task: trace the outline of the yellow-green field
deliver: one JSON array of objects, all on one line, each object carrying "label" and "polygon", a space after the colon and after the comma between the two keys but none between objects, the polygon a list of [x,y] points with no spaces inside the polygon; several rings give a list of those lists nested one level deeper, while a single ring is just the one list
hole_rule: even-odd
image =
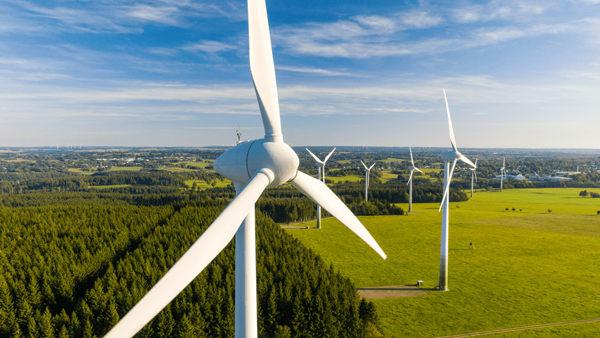
[{"label": "yellow-green field", "polygon": [[202,162],[190,161],[186,161],[184,162],[177,162],[179,163],[177,164],[184,163],[189,166],[196,168],[204,168],[210,165],[212,165],[212,162]]},{"label": "yellow-green field", "polygon": [[[191,188],[195,182],[197,187],[198,187],[202,190],[209,188],[213,188],[211,184],[210,186],[206,181],[202,180],[187,180],[183,182],[187,185],[187,186]],[[216,184],[215,187],[225,187],[231,184],[231,181],[225,178],[223,182],[219,181],[221,180],[216,180]]]},{"label": "yellow-green field", "polygon": [[[600,199],[578,197],[579,188],[557,189],[513,189],[502,192],[478,192],[470,201],[450,204],[449,292],[427,291],[427,296],[375,300],[384,333],[394,337],[431,337],[600,317],[600,298],[597,289],[600,279],[600,216],[596,215],[600,208]],[[417,280],[425,280],[424,289],[433,289],[438,283],[441,213],[437,212],[439,204],[413,204],[414,213],[406,216],[383,216],[359,217],[389,257],[385,261],[334,218],[323,220],[323,229],[293,230],[288,231],[354,281],[356,287],[365,287],[415,284]],[[600,326],[597,322],[511,333],[496,334],[492,337],[545,337],[600,336]],[[474,244],[475,250],[469,250],[469,242]]]}]

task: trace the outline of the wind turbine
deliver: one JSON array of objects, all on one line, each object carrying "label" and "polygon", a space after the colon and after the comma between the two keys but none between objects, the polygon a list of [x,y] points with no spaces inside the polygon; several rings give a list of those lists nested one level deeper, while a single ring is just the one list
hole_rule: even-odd
[{"label": "wind turbine", "polygon": [[241,143],[224,153],[214,161],[213,166],[216,171],[234,182],[237,195],[201,236],[158,282],[119,322],[105,337],[110,338],[128,338],[134,335],[177,296],[227,245],[235,235],[236,238],[235,337],[257,338],[256,254],[255,249],[255,203],[266,188],[282,185],[287,182],[320,205],[354,232],[385,259],[387,257],[368,231],[337,196],[323,183],[298,170],[299,160],[292,148],[283,142],[275,73],[265,0],[248,0],[249,46],[250,67],[265,132],[265,138]]},{"label": "wind turbine", "polygon": [[501,183],[500,190],[502,193],[503,187],[503,179],[505,175],[505,158],[503,158],[503,165],[501,169],[500,168],[501,176]]},{"label": "wind turbine", "polygon": [[422,173],[421,169],[416,168],[414,162],[411,148],[409,147],[410,154],[411,158],[411,166],[409,167],[410,171],[410,176],[407,184],[409,184],[409,207],[408,212],[412,212],[412,181],[414,170],[416,170]]},{"label": "wind turbine", "polygon": [[477,167],[470,160],[459,152],[456,145],[445,89],[443,91],[446,105],[449,127],[449,132],[452,149],[451,151],[444,152],[438,156],[444,160],[444,186],[442,202],[439,211],[443,208],[442,217],[442,226],[441,243],[439,287],[440,291],[448,291],[448,245],[449,223],[449,190],[454,168],[458,160],[462,161],[473,167]]},{"label": "wind turbine", "polygon": [[474,180],[477,181],[476,172],[477,159],[478,160],[477,158],[475,162],[475,167],[473,168],[468,168],[470,169],[472,173],[471,196],[472,198],[473,196]]},{"label": "wind turbine", "polygon": [[[325,165],[327,161],[333,153],[334,152],[336,148],[334,146],[334,149],[328,154],[324,160],[324,161],[319,160],[312,152],[306,148],[306,149],[312,157],[316,160],[316,164],[318,168],[318,179],[323,181],[321,182],[326,183],[325,178]],[[321,207],[318,203],[317,206],[317,229],[321,229]]]},{"label": "wind turbine", "polygon": [[365,185],[365,201],[368,201],[368,191],[370,175],[370,171],[373,167],[376,164],[371,165],[371,167],[367,167],[363,161],[361,159],[361,162],[363,165],[365,169],[365,178],[366,176]]}]

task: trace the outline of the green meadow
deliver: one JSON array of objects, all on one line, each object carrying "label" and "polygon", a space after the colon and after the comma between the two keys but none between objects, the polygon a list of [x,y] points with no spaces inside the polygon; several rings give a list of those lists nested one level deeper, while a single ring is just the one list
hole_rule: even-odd
[{"label": "green meadow", "polygon": [[[600,283],[600,216],[596,215],[600,208],[600,199],[578,197],[580,187],[554,189],[513,189],[502,192],[477,192],[470,201],[450,204],[449,293],[431,290],[437,286],[439,270],[441,219],[437,204],[413,204],[414,213],[404,216],[373,216],[359,218],[388,255],[387,261],[382,259],[347,228],[333,218],[323,220],[323,229],[287,230],[354,281],[356,287],[367,287],[417,284],[417,280],[423,280],[426,296],[372,300],[376,303],[384,334],[395,337],[430,337],[594,318],[600,317],[600,298],[596,289]],[[494,337],[600,336],[600,323],[586,323],[572,325],[493,335]],[[469,250],[471,241],[475,249]]]},{"label": "green meadow", "polygon": [[[202,180],[187,180],[183,182],[185,183],[190,189],[193,185],[195,181],[197,187],[198,187],[202,190],[209,188],[212,188],[212,185],[208,184],[206,181]],[[216,184],[215,187],[225,187],[231,184],[231,180],[225,179],[221,182],[220,180],[216,180]]]}]

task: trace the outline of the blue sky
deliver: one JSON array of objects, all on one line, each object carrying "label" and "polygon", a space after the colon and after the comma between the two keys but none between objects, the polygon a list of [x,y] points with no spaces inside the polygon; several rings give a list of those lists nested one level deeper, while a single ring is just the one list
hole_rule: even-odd
[{"label": "blue sky", "polygon": [[[305,1],[267,0],[280,100],[284,138],[291,145],[449,146],[442,89],[446,87],[458,147],[572,148],[600,148],[600,0],[576,1],[386,1]],[[72,144],[88,146],[201,146],[234,144],[236,125],[242,125],[244,140],[264,136],[248,63],[247,12],[245,1],[4,1],[0,5],[0,146],[50,146]]]}]

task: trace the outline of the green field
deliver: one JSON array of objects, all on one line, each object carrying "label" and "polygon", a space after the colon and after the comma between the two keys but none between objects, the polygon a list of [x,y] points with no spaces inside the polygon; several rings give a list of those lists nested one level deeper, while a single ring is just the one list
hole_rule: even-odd
[{"label": "green field", "polygon": [[[206,181],[202,180],[187,180],[183,182],[190,188],[192,187],[194,182],[196,182],[197,187],[198,187],[202,190],[209,188],[212,188],[212,185],[209,185]],[[221,180],[216,180],[216,184],[215,187],[225,187],[231,184],[231,181],[225,178],[223,182],[219,181]]]},{"label": "green field", "polygon": [[[449,292],[427,291],[427,296],[375,300],[384,333],[396,337],[431,337],[600,317],[600,298],[595,290],[600,281],[600,216],[596,215],[600,207],[600,199],[578,197],[579,188],[537,189],[507,190],[503,192],[478,192],[470,201],[450,204]],[[441,217],[437,204],[414,204],[413,209],[416,213],[406,216],[359,217],[389,257],[385,262],[378,255],[335,219],[325,219],[321,230],[289,231],[353,281],[357,287],[365,287],[415,284],[417,280],[425,280],[424,290],[434,288],[438,281]],[[560,333],[564,336],[600,336],[600,326],[597,322],[511,333],[492,335],[496,337],[546,337]],[[474,244],[476,250],[469,250],[470,241]]]},{"label": "green field", "polygon": [[185,161],[183,162],[178,162],[178,164],[183,163],[184,163],[189,166],[196,168],[204,168],[210,165],[212,165],[212,162],[203,162],[189,161]]},{"label": "green field", "polygon": [[348,182],[357,182],[361,180],[364,180],[364,176],[348,175],[346,176],[336,177],[330,176],[326,176],[326,179],[336,183],[341,181],[342,182],[350,181]]}]

